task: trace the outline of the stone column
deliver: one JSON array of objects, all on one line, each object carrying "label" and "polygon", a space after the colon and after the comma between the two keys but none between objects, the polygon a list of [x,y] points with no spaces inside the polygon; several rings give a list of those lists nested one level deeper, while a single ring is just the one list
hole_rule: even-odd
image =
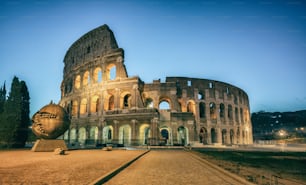
[{"label": "stone column", "polygon": [[158,123],[158,118],[153,118],[151,121],[151,126],[150,131],[151,129],[151,134],[152,138],[151,139],[151,143],[149,144],[154,145],[158,145],[159,143],[159,138],[158,125],[157,127]]},{"label": "stone column", "polygon": [[114,144],[118,144],[119,142],[119,128],[118,127],[119,121],[115,120],[113,121],[114,125],[114,128],[113,126],[114,130],[113,133],[114,135],[112,140]]},{"label": "stone column", "polygon": [[132,128],[131,133],[132,131],[131,136],[131,144],[133,145],[137,145],[138,143],[136,131],[136,127],[137,121],[136,119],[132,119],[131,122],[132,127],[131,130]]}]

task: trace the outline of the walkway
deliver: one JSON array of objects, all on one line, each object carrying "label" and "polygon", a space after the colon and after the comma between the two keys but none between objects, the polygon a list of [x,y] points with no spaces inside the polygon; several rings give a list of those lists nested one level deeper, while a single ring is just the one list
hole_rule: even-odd
[{"label": "walkway", "polygon": [[145,185],[167,185],[171,184],[180,185],[185,185],[189,184],[196,185],[207,185],[205,184],[214,185],[227,185],[232,184],[234,185],[245,184],[248,182],[237,180],[241,178],[233,178],[233,176],[218,170],[214,167],[208,165],[205,161],[201,160],[188,152],[181,150],[153,150],[148,153],[139,159],[124,170],[118,174],[106,183],[108,185]]}]

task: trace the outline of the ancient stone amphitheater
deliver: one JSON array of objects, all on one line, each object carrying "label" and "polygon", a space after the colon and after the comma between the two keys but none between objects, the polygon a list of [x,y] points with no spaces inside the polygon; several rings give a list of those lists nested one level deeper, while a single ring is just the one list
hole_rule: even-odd
[{"label": "ancient stone amphitheater", "polygon": [[63,136],[70,146],[79,146],[83,147],[110,144],[122,146],[149,145],[224,145],[252,144],[252,129],[248,96],[243,90],[230,84],[208,79],[181,77],[167,77],[164,82],[154,79],[152,83],[144,83],[139,76],[129,77],[124,62],[124,50],[118,46],[113,33],[106,24],[85,34],[68,49],[64,59],[64,73],[61,88],[61,96],[60,105],[64,107],[71,116],[71,125],[68,131]]}]

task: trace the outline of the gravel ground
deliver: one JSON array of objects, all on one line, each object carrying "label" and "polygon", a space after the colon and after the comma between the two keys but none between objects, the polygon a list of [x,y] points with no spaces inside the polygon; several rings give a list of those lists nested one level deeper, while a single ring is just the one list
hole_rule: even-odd
[{"label": "gravel ground", "polygon": [[65,155],[56,155],[51,152],[34,152],[27,150],[17,150],[15,151],[0,151],[0,184],[35,184],[41,184],[45,185],[50,184],[72,184],[76,185],[83,184],[89,184],[101,176],[117,168],[121,165],[136,157],[144,152],[144,150],[115,150],[111,151],[95,150],[79,150],[67,151]]},{"label": "gravel ground", "polygon": [[238,185],[243,183],[221,173],[214,168],[198,160],[193,157],[187,152],[180,150],[152,150],[132,164],[109,181],[104,184],[111,185],[171,185],[192,185]]}]

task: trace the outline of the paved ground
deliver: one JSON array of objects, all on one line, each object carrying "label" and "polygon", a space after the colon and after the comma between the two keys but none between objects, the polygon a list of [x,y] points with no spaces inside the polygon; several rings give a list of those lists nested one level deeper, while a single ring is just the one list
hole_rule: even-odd
[{"label": "paved ground", "polygon": [[218,185],[225,185],[234,184],[232,185],[246,184],[236,180],[230,176],[227,176],[222,173],[209,165],[205,163],[200,161],[193,157],[189,153],[182,150],[153,150],[148,153],[139,159],[109,181],[105,184],[110,185],[127,185],[131,184],[136,185],[157,185],[169,185],[173,184],[178,185],[185,185],[189,184],[196,185]]},{"label": "paved ground", "polygon": [[0,151],[0,185],[17,185],[21,184],[26,185],[30,184],[33,185],[57,185],[64,184],[83,185],[88,184],[105,174],[106,174],[133,159],[144,152],[144,150],[135,150],[131,151],[127,150],[115,150],[111,151],[93,150],[78,150],[68,151],[66,155],[56,155],[52,152],[33,152],[29,150],[17,150],[13,151]]}]

